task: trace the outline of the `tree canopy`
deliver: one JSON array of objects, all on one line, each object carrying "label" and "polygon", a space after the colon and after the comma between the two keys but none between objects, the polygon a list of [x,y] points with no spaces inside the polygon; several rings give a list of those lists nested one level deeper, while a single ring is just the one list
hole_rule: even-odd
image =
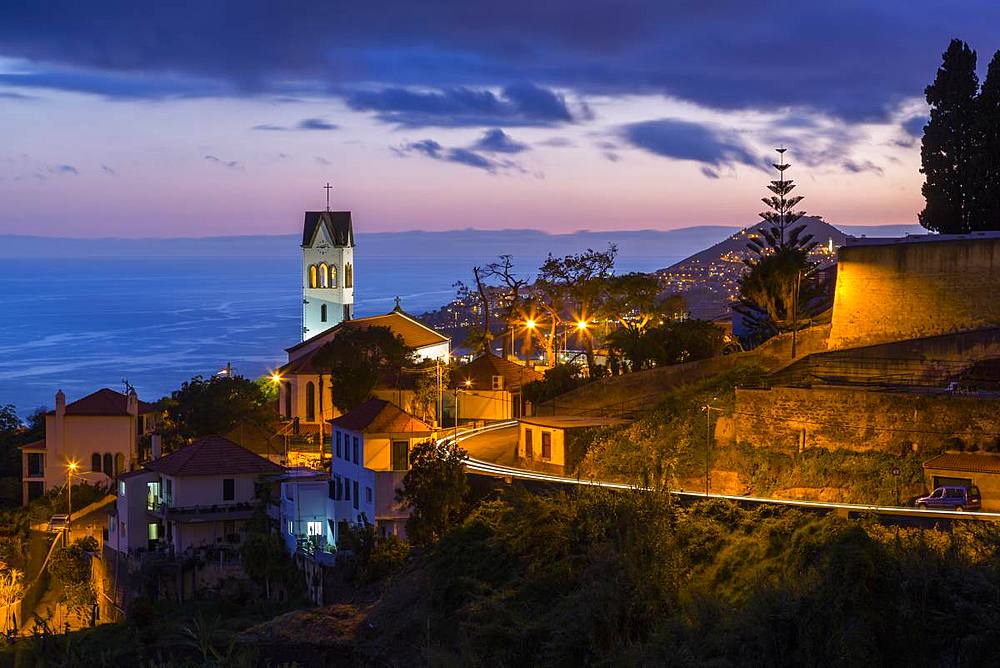
[{"label": "tree canopy", "polygon": [[433,542],[461,521],[464,513],[468,488],[463,464],[467,453],[456,443],[439,444],[432,439],[415,445],[410,453],[411,467],[404,477],[401,488],[397,490],[397,499],[410,508],[410,515],[407,521],[407,537],[416,544]]},{"label": "tree canopy", "polygon": [[314,358],[314,364],[328,376],[334,405],[344,413],[352,410],[368,399],[380,381],[396,382],[403,367],[412,364],[413,350],[407,346],[402,338],[387,327],[349,327],[338,333],[334,340],[324,346]]},{"label": "tree canopy", "polygon": [[161,430],[165,446],[175,448],[203,436],[227,434],[239,426],[272,427],[277,418],[273,404],[256,381],[238,376],[215,376],[208,379],[197,376],[186,382],[168,398],[160,401],[165,414]]}]

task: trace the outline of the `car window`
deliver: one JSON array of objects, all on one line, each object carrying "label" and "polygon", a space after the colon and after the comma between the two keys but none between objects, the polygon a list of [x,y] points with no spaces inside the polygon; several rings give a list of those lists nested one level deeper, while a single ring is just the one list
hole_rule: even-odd
[{"label": "car window", "polygon": [[964,495],[964,490],[955,488],[947,490],[947,496],[951,498],[962,498]]},{"label": "car window", "polygon": [[942,488],[938,488],[932,493],[931,498],[941,498],[943,495],[944,491]]},{"label": "car window", "polygon": [[971,486],[968,490],[970,496],[975,497],[979,497],[980,495],[980,491],[978,487],[976,486]]}]

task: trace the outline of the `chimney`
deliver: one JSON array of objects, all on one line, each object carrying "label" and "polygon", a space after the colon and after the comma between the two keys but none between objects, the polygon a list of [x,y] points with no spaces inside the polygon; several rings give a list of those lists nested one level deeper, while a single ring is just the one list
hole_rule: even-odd
[{"label": "chimney", "polygon": [[127,395],[126,411],[130,416],[138,416],[138,402],[137,395],[134,389],[130,389]]},{"label": "chimney", "polygon": [[161,434],[155,433],[151,435],[151,460],[156,460],[160,458],[162,453]]},{"label": "chimney", "polygon": [[55,395],[55,414],[53,436],[54,442],[52,443],[53,453],[52,462],[59,461],[57,453],[61,454],[64,450],[64,446],[65,432],[64,434],[66,404],[65,395],[60,388]]}]

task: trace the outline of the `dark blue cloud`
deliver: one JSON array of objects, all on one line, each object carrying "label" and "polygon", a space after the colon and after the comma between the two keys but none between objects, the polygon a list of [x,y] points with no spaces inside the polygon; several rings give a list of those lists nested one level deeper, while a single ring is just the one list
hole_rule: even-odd
[{"label": "dark blue cloud", "polygon": [[425,139],[419,141],[407,143],[392,150],[402,157],[416,153],[435,160],[454,163],[478,169],[494,174],[501,171],[513,171],[522,172],[526,171],[517,163],[511,160],[499,160],[490,158],[468,148],[442,146],[439,142],[431,139]]},{"label": "dark blue cloud", "polygon": [[517,142],[502,130],[503,129],[495,128],[486,131],[480,139],[473,144],[472,149],[489,153],[500,153],[515,154],[531,149],[525,144]]},{"label": "dark blue cloud", "polygon": [[909,136],[918,138],[922,136],[924,127],[928,120],[927,116],[922,115],[918,115],[905,120],[902,124],[902,128]]},{"label": "dark blue cloud", "polygon": [[370,91],[357,91],[347,94],[346,102],[354,111],[374,111],[378,119],[384,122],[412,128],[433,126],[450,127],[501,125],[514,126],[551,126],[572,122],[574,118],[564,98],[550,90],[531,85],[507,86],[499,95],[490,90],[460,87],[431,91],[419,91],[396,87]]},{"label": "dark blue cloud", "polygon": [[[942,3],[931,0],[845,0],[831,4],[783,0],[765,3],[737,1],[667,3],[654,0],[598,1],[581,6],[576,0],[516,0],[486,4],[456,0],[433,3],[393,0],[377,3],[312,3],[309,7],[266,0],[243,0],[234,16],[231,4],[186,0],[150,6],[129,0],[0,2],[0,56],[28,61],[36,72],[3,75],[1,83],[89,92],[115,97],[157,97],[201,95],[250,95],[313,96],[327,90],[340,97],[360,84],[407,90],[488,89],[522,80],[583,95],[666,94],[718,109],[768,109],[811,108],[852,121],[890,118],[886,113],[904,98],[919,96],[932,78],[949,39],[957,34],[979,49],[984,64],[997,41],[1000,7],[994,0]],[[505,98],[527,117],[551,119],[560,108],[533,90],[512,88]],[[404,111],[378,106],[375,113],[388,113]]]},{"label": "dark blue cloud", "polygon": [[761,167],[762,160],[757,159],[739,139],[708,126],[676,119],[658,119],[630,124],[621,128],[621,138],[633,146],[657,155],[674,159],[695,161],[714,168],[734,166],[740,164]]},{"label": "dark blue cloud", "polygon": [[301,130],[334,130],[339,128],[339,126],[328,121],[318,118],[308,118],[300,121],[299,122],[296,127]]},{"label": "dark blue cloud", "polygon": [[292,127],[274,124],[260,124],[252,127],[253,130],[264,131],[314,130],[318,130],[322,131],[339,129],[338,125],[320,118],[307,118],[300,121]]},{"label": "dark blue cloud", "polygon": [[57,165],[47,166],[47,171],[52,174],[71,175],[75,176],[79,174],[79,170],[72,165],[66,164],[59,164]]}]

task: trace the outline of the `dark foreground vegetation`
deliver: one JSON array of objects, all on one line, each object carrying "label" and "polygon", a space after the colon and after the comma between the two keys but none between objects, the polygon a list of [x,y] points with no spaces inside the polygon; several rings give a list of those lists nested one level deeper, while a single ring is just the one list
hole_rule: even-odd
[{"label": "dark foreground vegetation", "polygon": [[1000,529],[990,524],[958,523],[952,532],[899,528],[767,508],[747,511],[725,502],[709,502],[687,509],[675,506],[665,494],[588,492],[575,497],[537,497],[513,490],[502,499],[481,504],[466,520],[397,575],[365,625],[363,644],[382,650],[370,659],[396,665],[439,664],[490,665],[746,665],[775,666],[846,665],[986,665],[996,656],[1000,634]]}]

